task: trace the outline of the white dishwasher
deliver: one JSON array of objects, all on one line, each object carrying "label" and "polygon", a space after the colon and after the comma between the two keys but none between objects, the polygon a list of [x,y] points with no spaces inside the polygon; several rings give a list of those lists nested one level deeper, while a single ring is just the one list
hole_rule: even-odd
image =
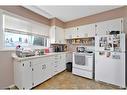
[{"label": "white dishwasher", "polygon": [[93,79],[93,58],[94,54],[92,53],[82,52],[84,53],[78,52],[73,52],[73,64],[72,73],[76,75],[77,75],[91,79]]}]

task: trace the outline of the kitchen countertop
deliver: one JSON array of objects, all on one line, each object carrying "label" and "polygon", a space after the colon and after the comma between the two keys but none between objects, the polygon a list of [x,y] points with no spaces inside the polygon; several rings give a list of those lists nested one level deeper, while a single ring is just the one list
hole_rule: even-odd
[{"label": "kitchen countertop", "polygon": [[51,56],[61,54],[70,53],[72,51],[68,51],[66,52],[57,52],[47,53],[43,55],[38,55],[27,57],[22,57],[24,58],[19,57],[14,53],[13,52],[12,57],[14,60],[21,61],[25,61],[26,60],[38,58]]}]

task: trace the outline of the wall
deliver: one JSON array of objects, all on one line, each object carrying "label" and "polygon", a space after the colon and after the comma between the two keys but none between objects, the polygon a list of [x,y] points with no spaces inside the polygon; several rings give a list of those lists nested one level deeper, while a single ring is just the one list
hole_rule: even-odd
[{"label": "wall", "polygon": [[13,68],[13,64],[11,55],[13,51],[0,51],[0,89],[2,89],[14,84],[14,77]]},{"label": "wall", "polygon": [[73,27],[82,25],[94,23],[104,21],[113,19],[127,16],[127,6],[123,6],[125,7],[122,7],[115,9],[104,12],[97,14],[89,16],[74,20],[66,22],[65,24],[65,28]]}]

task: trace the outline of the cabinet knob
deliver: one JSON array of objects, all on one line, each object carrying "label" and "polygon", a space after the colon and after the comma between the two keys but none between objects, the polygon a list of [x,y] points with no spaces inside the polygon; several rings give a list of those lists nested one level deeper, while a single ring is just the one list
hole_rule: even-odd
[{"label": "cabinet knob", "polygon": [[42,70],[45,69],[46,69],[46,65],[42,65]]},{"label": "cabinet knob", "polygon": [[45,68],[43,64],[42,66],[42,70]]},{"label": "cabinet knob", "polygon": [[31,66],[31,60],[30,62],[30,68]]}]

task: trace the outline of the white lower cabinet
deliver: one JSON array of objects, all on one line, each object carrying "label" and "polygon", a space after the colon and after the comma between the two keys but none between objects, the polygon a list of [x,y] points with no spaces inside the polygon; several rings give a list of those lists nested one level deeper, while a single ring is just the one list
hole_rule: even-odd
[{"label": "white lower cabinet", "polygon": [[48,57],[43,57],[45,58],[41,58],[33,60],[33,86],[35,86],[43,82],[52,77],[51,71],[52,72],[50,68],[51,68],[51,64],[49,60],[51,59]]},{"label": "white lower cabinet", "polygon": [[65,70],[66,68],[66,54],[61,54],[53,56],[53,62],[52,60],[53,66],[52,64],[53,68],[53,75],[55,75]]},{"label": "white lower cabinet", "polygon": [[60,71],[62,71],[66,69],[66,54],[61,54],[61,61],[59,62],[61,62],[59,66],[60,66]]},{"label": "white lower cabinet", "polygon": [[33,84],[32,75],[32,65],[31,60],[26,60],[28,61],[23,61],[19,62],[21,61],[17,62],[19,61],[14,61],[14,81],[16,86],[20,89],[28,89],[32,88],[32,82]]},{"label": "white lower cabinet", "polygon": [[14,77],[15,85],[20,89],[30,89],[49,79],[55,75],[65,70],[66,68],[66,54],[57,54],[55,55],[39,58],[29,60],[31,59],[29,59],[24,61],[20,61],[14,60]]}]

